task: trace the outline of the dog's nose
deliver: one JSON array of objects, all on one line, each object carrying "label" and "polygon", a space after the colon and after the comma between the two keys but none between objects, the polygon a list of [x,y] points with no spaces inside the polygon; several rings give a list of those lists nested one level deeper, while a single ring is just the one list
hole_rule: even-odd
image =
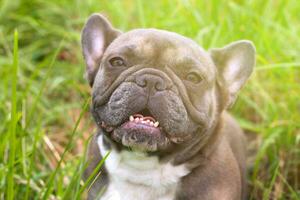
[{"label": "dog's nose", "polygon": [[161,91],[166,89],[167,88],[166,83],[163,79],[163,78],[157,75],[147,74],[141,74],[143,75],[138,75],[136,78],[136,82],[140,87],[147,88],[149,90],[153,90],[153,89],[157,91]]}]

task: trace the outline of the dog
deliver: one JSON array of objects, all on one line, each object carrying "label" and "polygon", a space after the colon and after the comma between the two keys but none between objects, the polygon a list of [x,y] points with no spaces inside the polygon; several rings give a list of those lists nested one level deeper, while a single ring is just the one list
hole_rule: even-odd
[{"label": "dog", "polygon": [[99,14],[94,14],[89,17],[82,31],[82,47],[83,55],[86,65],[86,77],[92,89],[92,99],[91,112],[98,128],[97,134],[91,139],[88,151],[87,168],[83,177],[89,177],[103,158],[107,156],[100,175],[92,184],[88,193],[88,199],[115,200],[234,200],[246,199],[246,166],[245,139],[242,130],[234,119],[226,111],[234,102],[239,91],[252,73],[255,62],[255,48],[251,41],[244,40],[236,41],[222,48],[216,48],[206,51],[195,42],[181,35],[169,31],[154,29],[135,29],[124,33],[114,28],[106,18]]}]

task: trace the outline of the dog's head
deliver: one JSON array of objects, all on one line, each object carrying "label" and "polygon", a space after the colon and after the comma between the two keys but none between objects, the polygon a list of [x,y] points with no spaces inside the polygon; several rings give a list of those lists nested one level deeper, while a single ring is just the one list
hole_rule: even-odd
[{"label": "dog's head", "polygon": [[82,42],[83,52],[86,63],[86,70],[87,78],[92,88],[92,113],[99,127],[109,139],[120,146],[150,152],[166,152],[177,146],[186,146],[193,141],[208,140],[219,119],[220,113],[234,102],[238,92],[251,74],[255,60],[255,49],[250,41],[239,41],[219,49],[213,49],[207,52],[190,39],[172,32],[154,29],[137,29],[124,33],[114,29],[110,23],[100,15],[94,14],[88,20],[82,32]]}]

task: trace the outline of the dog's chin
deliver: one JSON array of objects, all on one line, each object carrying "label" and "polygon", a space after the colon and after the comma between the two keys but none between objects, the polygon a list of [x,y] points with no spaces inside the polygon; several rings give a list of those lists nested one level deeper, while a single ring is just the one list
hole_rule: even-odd
[{"label": "dog's chin", "polygon": [[151,152],[157,151],[158,150],[164,148],[167,144],[168,139],[167,138],[164,134],[161,128],[157,127],[150,127],[149,125],[145,124],[138,123],[132,122],[126,122],[112,132],[112,139],[120,143],[124,146],[136,150]]},{"label": "dog's chin", "polygon": [[161,128],[155,127],[149,127],[148,125],[144,124],[137,124],[134,122],[125,122],[125,123],[115,129],[110,133],[110,138],[115,142],[126,148],[128,148],[134,150],[148,152],[153,152],[162,150],[167,148],[169,144],[169,140],[164,133]]}]

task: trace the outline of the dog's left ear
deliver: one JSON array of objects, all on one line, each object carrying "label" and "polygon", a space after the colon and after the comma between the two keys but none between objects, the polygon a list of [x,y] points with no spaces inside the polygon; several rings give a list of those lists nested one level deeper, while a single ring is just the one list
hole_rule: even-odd
[{"label": "dog's left ear", "polygon": [[224,102],[224,108],[230,107],[234,102],[236,98],[238,92],[242,87],[251,74],[253,70],[255,63],[255,48],[252,42],[244,40],[242,40],[230,44],[222,48],[211,49],[210,54],[218,70],[218,81],[222,88],[225,92],[226,96],[226,102]]},{"label": "dog's left ear", "polygon": [[106,18],[99,14],[94,14],[89,17],[83,29],[81,36],[82,49],[84,57],[86,64],[86,72],[87,78],[91,86],[93,85],[94,79],[99,68],[100,63],[104,52],[111,42],[121,34],[121,32],[113,28],[112,26]]}]

